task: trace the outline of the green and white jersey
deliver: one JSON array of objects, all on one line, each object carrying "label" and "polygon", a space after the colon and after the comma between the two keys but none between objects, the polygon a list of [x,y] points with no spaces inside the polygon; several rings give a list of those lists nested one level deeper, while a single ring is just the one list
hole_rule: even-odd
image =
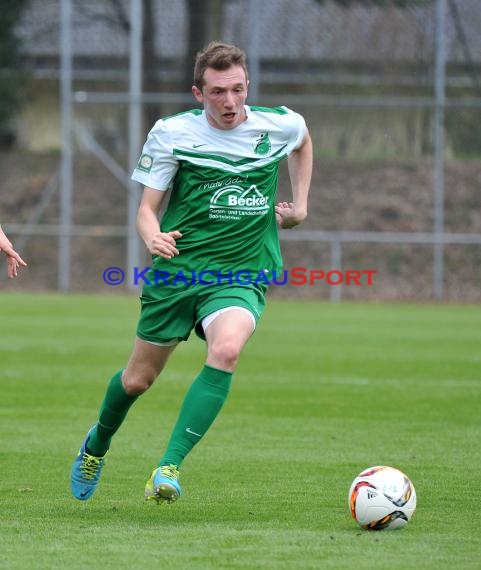
[{"label": "green and white jersey", "polygon": [[154,267],[173,270],[192,271],[212,270],[223,274],[240,271],[280,270],[282,263],[274,209],[278,178],[279,162],[300,146],[306,132],[306,125],[302,116],[285,107],[269,108],[246,106],[247,120],[232,130],[215,129],[209,124],[204,111],[197,109],[159,120],[151,130],[132,178],[144,185],[161,191],[172,190],[168,206],[161,220],[161,230],[165,232],[179,230],[184,236],[176,241],[180,256],[168,261],[154,255]]}]

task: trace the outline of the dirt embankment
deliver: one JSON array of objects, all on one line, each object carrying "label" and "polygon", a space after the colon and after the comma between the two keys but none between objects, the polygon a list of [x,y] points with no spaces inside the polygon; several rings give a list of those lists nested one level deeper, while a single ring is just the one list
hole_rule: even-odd
[{"label": "dirt embankment", "polygon": [[[431,232],[434,226],[434,180],[432,163],[427,161],[414,164],[356,163],[317,160],[311,189],[309,217],[301,228],[305,230],[392,232]],[[407,300],[424,301],[432,298],[433,276],[433,247],[429,245],[344,243],[341,249],[343,270],[377,270],[371,286],[364,277],[360,285],[342,286],[342,297],[346,299]],[[59,157],[11,152],[0,154],[0,220],[5,224],[27,222],[41,202],[45,186],[58,167]],[[125,225],[127,192],[111,174],[91,156],[76,156],[73,213],[74,223],[84,225]],[[481,164],[477,162],[447,162],[445,173],[445,230],[451,233],[481,233]],[[124,286],[108,287],[101,278],[105,268],[114,265],[125,268],[126,244],[123,238],[92,238],[78,237],[72,241],[72,287],[73,291],[125,292]],[[481,302],[481,246],[456,246],[446,246],[444,290],[446,301]],[[0,286],[5,289],[24,289],[47,290],[56,288],[58,269],[58,238],[51,236],[31,236],[23,252],[30,266],[17,281],[7,283],[3,275]],[[286,268],[300,267],[328,272],[333,267],[329,243],[299,242],[283,242],[283,250]],[[332,294],[332,286],[320,281],[313,286],[279,286],[271,289],[270,295],[327,298]],[[59,209],[59,194],[58,189],[42,213],[40,223],[58,223]],[[290,199],[286,164],[280,170],[279,199]],[[10,235],[16,243],[21,243],[21,236]]]}]

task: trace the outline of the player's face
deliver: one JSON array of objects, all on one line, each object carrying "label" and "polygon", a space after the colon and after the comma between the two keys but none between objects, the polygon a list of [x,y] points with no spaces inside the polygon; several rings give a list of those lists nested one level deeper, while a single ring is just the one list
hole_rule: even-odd
[{"label": "player's face", "polygon": [[197,101],[203,104],[204,108],[209,124],[215,128],[226,130],[235,128],[245,120],[246,116],[244,106],[247,95],[247,86],[248,84],[244,70],[241,66],[232,66],[226,70],[220,71],[208,67],[204,73],[204,85],[201,91],[195,86],[191,89]]}]

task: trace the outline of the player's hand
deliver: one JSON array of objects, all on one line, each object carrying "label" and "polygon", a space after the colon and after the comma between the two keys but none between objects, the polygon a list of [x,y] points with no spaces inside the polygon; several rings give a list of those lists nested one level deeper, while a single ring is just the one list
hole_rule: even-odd
[{"label": "player's hand", "polygon": [[179,255],[179,251],[176,247],[176,240],[182,237],[182,234],[178,231],[172,231],[170,232],[158,232],[153,236],[148,245],[149,252],[154,255],[158,255],[166,259],[171,259],[175,256]]},{"label": "player's hand", "polygon": [[27,266],[27,264],[21,257],[13,248],[9,240],[4,240],[1,244],[0,251],[2,251],[6,254],[7,258],[7,272],[8,278],[14,278],[18,276],[18,270],[20,266]]},{"label": "player's hand", "polygon": [[18,276],[18,270],[20,266],[25,266],[27,265],[20,256],[16,255],[19,257],[13,256],[7,256],[7,272],[8,278],[14,278]]},{"label": "player's hand", "polygon": [[280,202],[275,206],[275,212],[276,218],[278,225],[281,229],[289,229],[294,227],[301,223],[307,216],[307,212],[304,210],[300,210],[296,207],[294,203]]}]

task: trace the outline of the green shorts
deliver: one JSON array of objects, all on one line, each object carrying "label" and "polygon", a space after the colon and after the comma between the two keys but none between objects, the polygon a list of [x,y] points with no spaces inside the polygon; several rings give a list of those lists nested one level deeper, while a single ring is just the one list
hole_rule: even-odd
[{"label": "green shorts", "polygon": [[217,310],[232,306],[242,307],[250,311],[257,323],[265,307],[265,294],[268,286],[263,283],[250,283],[246,285],[229,284],[224,283],[208,285],[196,284],[187,286],[166,284],[150,285],[144,285],[140,298],[141,304],[141,311],[137,329],[137,335],[140,339],[150,342],[161,344],[174,344],[175,342],[187,340],[192,330],[201,338],[206,339],[201,324],[203,319]]}]

